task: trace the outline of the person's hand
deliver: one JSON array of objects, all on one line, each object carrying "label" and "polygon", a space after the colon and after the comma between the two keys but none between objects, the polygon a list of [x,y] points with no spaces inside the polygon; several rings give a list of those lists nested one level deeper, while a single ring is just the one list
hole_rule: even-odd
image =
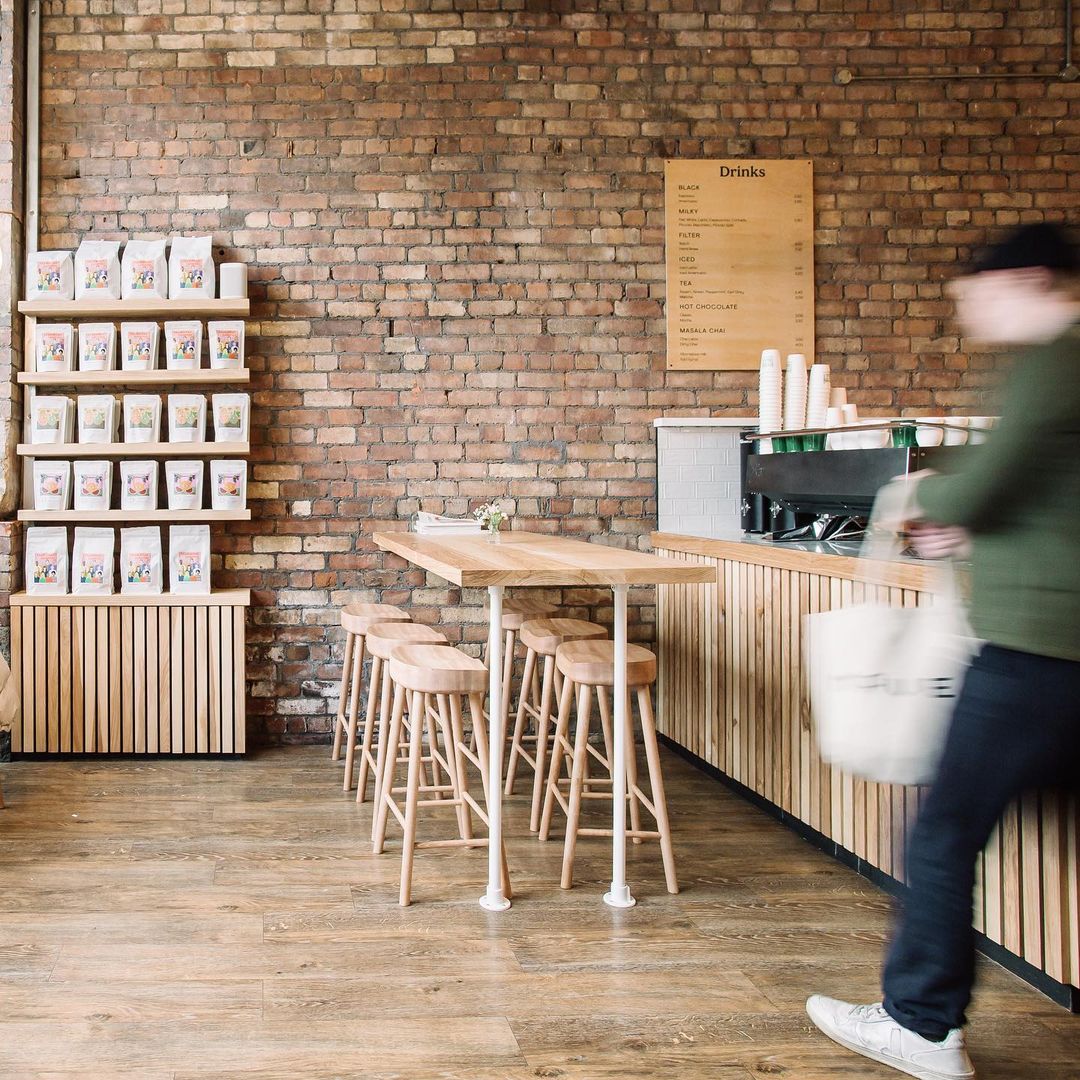
[{"label": "person's hand", "polygon": [[919,556],[926,559],[937,559],[949,557],[966,557],[970,552],[970,536],[966,530],[957,526],[944,526],[929,522],[915,522],[909,524],[907,531],[912,546]]}]

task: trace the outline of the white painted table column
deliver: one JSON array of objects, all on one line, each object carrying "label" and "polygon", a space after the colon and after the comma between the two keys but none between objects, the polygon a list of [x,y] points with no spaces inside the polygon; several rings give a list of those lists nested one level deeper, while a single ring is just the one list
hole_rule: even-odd
[{"label": "white painted table column", "polygon": [[614,654],[614,729],[612,775],[613,813],[613,839],[612,878],[610,890],[603,897],[605,903],[614,908],[629,908],[636,904],[626,881],[626,772],[627,750],[626,746],[628,701],[627,686],[627,585],[613,585],[615,646]]},{"label": "white painted table column", "polygon": [[[502,763],[505,739],[506,710],[502,698],[502,618],[503,586],[489,586],[489,626],[488,649],[489,684],[489,776],[487,805],[489,822],[488,863],[488,882],[486,894],[478,901],[485,910],[496,912],[510,908],[510,901],[505,895],[502,885]],[[474,723],[484,721],[480,718],[474,718]]]}]

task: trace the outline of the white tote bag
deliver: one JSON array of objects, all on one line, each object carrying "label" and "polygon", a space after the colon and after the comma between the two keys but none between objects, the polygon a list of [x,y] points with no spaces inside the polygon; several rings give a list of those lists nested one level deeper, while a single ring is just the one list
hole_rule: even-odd
[{"label": "white tote bag", "polygon": [[[942,583],[932,606],[904,609],[871,602],[806,616],[812,715],[822,759],[835,767],[872,781],[910,785],[931,783],[935,777],[955,703],[968,666],[977,646],[956,590],[951,563],[943,570]],[[870,561],[886,561],[899,555],[898,523],[906,519],[912,485],[905,481],[890,484],[878,495],[863,556],[868,560],[867,580],[872,580]]]}]

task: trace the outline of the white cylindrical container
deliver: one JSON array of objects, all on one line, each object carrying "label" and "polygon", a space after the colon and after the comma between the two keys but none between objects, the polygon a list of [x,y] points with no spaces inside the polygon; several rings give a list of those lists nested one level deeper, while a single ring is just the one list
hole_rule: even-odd
[{"label": "white cylindrical container", "polygon": [[218,267],[219,287],[219,296],[223,299],[241,299],[248,297],[247,274],[247,265],[243,263],[223,263]]}]

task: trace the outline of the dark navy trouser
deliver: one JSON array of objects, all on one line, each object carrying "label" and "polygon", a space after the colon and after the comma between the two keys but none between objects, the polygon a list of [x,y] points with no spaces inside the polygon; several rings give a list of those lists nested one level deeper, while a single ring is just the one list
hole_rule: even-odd
[{"label": "dark navy trouser", "polygon": [[964,681],[949,732],[938,777],[928,795],[910,839],[907,857],[908,890],[885,966],[883,980],[885,1008],[901,1025],[937,1042],[964,1023],[974,981],[973,894],[976,860],[1001,814],[1013,798],[1032,787],[1076,785],[1080,777],[1080,663],[986,645],[976,657]]}]

